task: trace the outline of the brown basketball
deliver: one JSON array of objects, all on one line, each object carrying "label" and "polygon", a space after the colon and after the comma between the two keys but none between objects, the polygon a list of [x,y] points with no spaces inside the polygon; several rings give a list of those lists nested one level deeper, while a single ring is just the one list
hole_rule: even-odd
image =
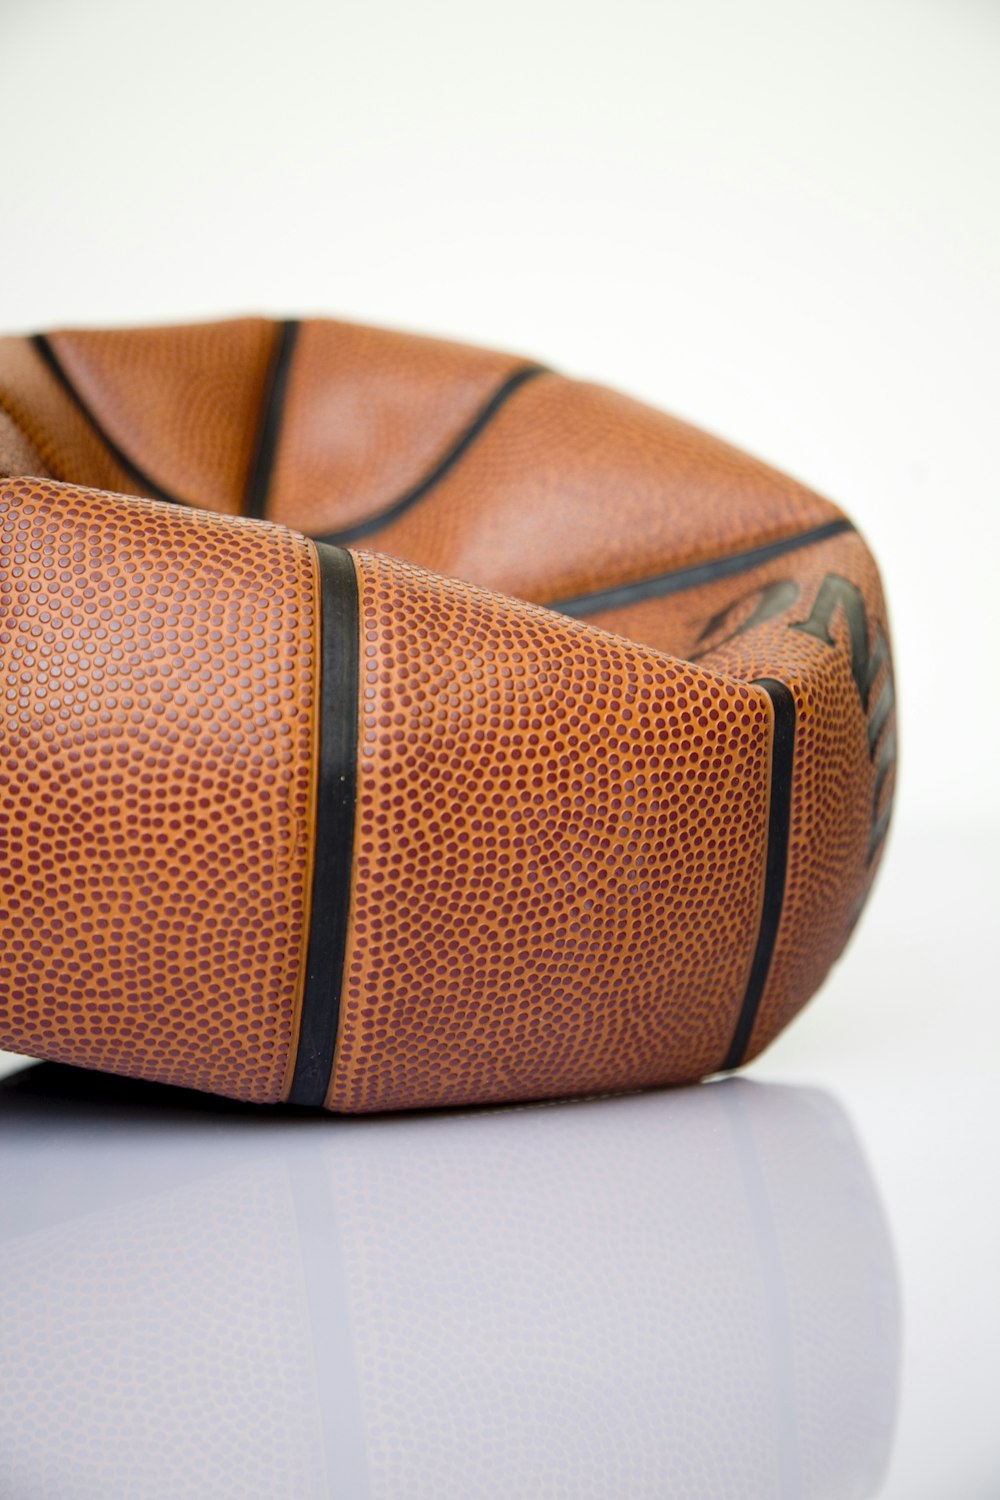
[{"label": "brown basketball", "polygon": [[895,778],[894,695],[885,608],[874,560],[849,520],[828,501],[717,440],[624,396],[508,355],[337,322],[246,319],[209,325],[0,339],[0,789],[0,1048],[261,1101],[293,1100],[350,1112],[532,1098],[696,1080],[756,1056],[814,992],[845,944],[881,859]]}]

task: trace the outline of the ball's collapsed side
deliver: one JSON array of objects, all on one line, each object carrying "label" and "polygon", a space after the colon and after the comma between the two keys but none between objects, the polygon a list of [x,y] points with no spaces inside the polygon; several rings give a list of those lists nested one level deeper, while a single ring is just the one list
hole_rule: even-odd
[{"label": "ball's collapsed side", "polygon": [[693,1080],[756,1055],[815,991],[851,932],[882,854],[895,774],[894,696],[884,600],[871,554],[840,510],[765,466],[642,404],[507,355],[321,320],[295,325],[249,319],[213,325],[0,340],[0,765],[0,1047],[261,1101],[292,1100],[354,1111],[539,1097]]}]

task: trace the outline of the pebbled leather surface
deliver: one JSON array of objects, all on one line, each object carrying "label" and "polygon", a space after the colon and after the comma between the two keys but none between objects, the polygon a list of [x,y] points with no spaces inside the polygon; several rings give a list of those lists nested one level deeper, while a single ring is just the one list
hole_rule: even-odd
[{"label": "pebbled leather surface", "polygon": [[536,1097],[681,1081],[716,1070],[731,1038],[756,939],[765,846],[770,703],[765,693],[651,653],[592,628],[375,554],[357,553],[362,641],[360,746],[352,921],[330,1107],[353,1110]]},{"label": "pebbled leather surface", "polygon": [[526,384],[507,402],[467,454],[419,505],[364,540],[363,544],[505,593],[544,603],[619,584],[769,541],[839,518],[842,512],[802,487],[708,435],[617,392],[549,373]]},{"label": "pebbled leather surface", "polygon": [[[868,861],[872,824],[891,804],[892,781],[886,780],[874,806],[878,762],[869,749],[864,711],[850,671],[851,643],[842,613],[831,622],[834,649],[789,625],[806,617],[823,578],[830,574],[857,582],[873,626],[887,618],[876,566],[860,536],[850,533],[772,562],[746,575],[642,605],[593,616],[592,625],[653,641],[661,648],[731,678],[751,680],[780,673],[796,702],[796,750],[793,770],[788,869],[779,931],[747,1058],[756,1055],[780,1032],[817,988],[842,951],[874,877],[876,860]],[[725,639],[750,613],[765,588],[778,582],[792,584],[798,591],[787,607],[746,634]],[[892,675],[888,658],[871,686],[870,701],[875,704]],[[714,630],[701,634],[721,610],[725,613]]]},{"label": "pebbled leather surface", "polygon": [[268,511],[271,518],[310,533],[321,534],[365,520],[403,495],[443,457],[503,381],[527,363],[522,358],[470,348],[448,341],[318,319],[301,324],[291,365]]},{"label": "pebbled leather surface", "polygon": [[[516,1097],[696,1078],[723,1065],[767,911],[780,912],[746,1055],[759,1052],[816,989],[848,939],[880,862],[894,786],[895,719],[886,609],[874,563],[861,537],[848,530],[731,575],[610,609],[584,597],[846,523],[838,508],[750,456],[624,395],[548,372],[503,390],[531,361],[402,333],[313,319],[300,324],[283,381],[274,380],[281,326],[261,318],[174,329],[50,334],[62,381],[29,339],[0,339],[0,469],[134,493],[146,475],[193,505],[233,513],[242,507],[266,420],[276,433],[265,513],[326,538],[371,523],[352,550],[362,587],[359,779],[344,1008],[329,1102],[342,1110]],[[770,878],[773,711],[761,677],[786,685],[796,709],[785,879]],[[750,741],[721,739],[707,707],[747,705]],[[161,522],[164,557],[188,545],[186,505]],[[289,541],[300,560],[301,605],[315,587],[307,544]],[[536,607],[565,600],[585,623]],[[314,684],[299,679],[302,713]]]},{"label": "pebbled leather surface", "polygon": [[0,485],[0,800],[0,1048],[258,1100],[277,1100],[284,1091],[301,990],[313,813],[315,615],[312,547],[295,533],[160,504],[22,478]]},{"label": "pebbled leather surface", "polygon": [[115,444],[172,497],[198,506],[235,514],[241,511],[275,332],[271,321],[259,318],[174,328],[55,333],[48,341],[66,375]]}]

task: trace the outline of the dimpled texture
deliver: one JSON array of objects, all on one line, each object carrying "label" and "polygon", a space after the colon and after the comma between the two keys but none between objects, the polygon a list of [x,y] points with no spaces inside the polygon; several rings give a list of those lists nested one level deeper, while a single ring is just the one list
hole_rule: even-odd
[{"label": "dimpled texture", "polygon": [[715,438],[616,391],[547,372],[527,382],[511,396],[460,459],[418,504],[377,529],[364,545],[517,597],[548,604],[591,590],[628,583],[725,553],[757,546],[839,518],[842,512],[804,487]]},{"label": "dimpled texture", "polygon": [[[454,449],[483,406],[528,359],[451,342],[326,319],[302,321],[289,367],[267,509],[270,519],[324,537],[366,521],[376,524],[369,546],[491,589],[546,603],[764,542],[840,517],[840,510],[804,486],[717,438],[617,391],[550,372],[528,381],[497,409],[476,438],[411,509],[379,518]],[[232,512],[240,511],[279,328],[269,320],[248,318],[162,329],[62,330],[48,339],[92,418],[136,464],[171,493],[195,505]],[[0,405],[36,445],[52,477],[132,493],[144,493],[65,392],[27,339],[0,338]]]},{"label": "dimpled texture", "polygon": [[[270,517],[325,535],[366,522],[372,549],[479,586],[472,591],[359,554],[385,598],[365,594],[361,760],[348,941],[341,1048],[328,1099],[339,1108],[362,1109],[694,1078],[729,1061],[742,981],[753,1057],[812,995],[846,943],[879,867],[894,788],[896,722],[888,651],[867,694],[858,691],[850,660],[889,636],[884,603],[872,555],[856,534],[813,541],[767,564],[611,610],[592,595],[846,524],[837,507],[755,459],[621,393],[552,373],[537,373],[495,404],[467,442],[470,425],[527,360],[441,341],[325,320],[304,321],[293,344],[264,318],[181,328],[50,334],[88,419],[27,338],[0,339],[0,468],[134,492],[137,466],[193,504],[234,512],[245,503],[249,473]],[[653,672],[747,695],[763,736],[738,799],[715,763],[715,741],[678,746],[701,689],[674,715],[660,686],[649,690],[643,783],[620,745],[619,690],[641,661]],[[787,873],[763,890],[772,708],[758,677],[786,683],[796,706]],[[797,631],[830,577],[846,580],[863,598],[865,641],[852,640],[842,607],[828,617],[829,641]],[[100,1066],[131,1057],[132,1029],[119,1046],[104,1036]],[[786,587],[781,609],[758,615],[768,585]],[[261,467],[266,416],[273,426],[273,468]],[[87,999],[99,1031],[104,978]],[[586,626],[532,606],[545,604],[582,616]],[[286,380],[276,378],[278,349],[291,351]],[[490,801],[502,779],[513,801],[503,808]],[[761,968],[750,968],[757,931],[764,932]],[[302,578],[299,604],[311,608],[313,581]],[[134,467],[122,467],[102,431],[123,449]],[[533,602],[481,595],[483,587]],[[419,499],[392,510],[417,485]]]},{"label": "dimpled texture", "polygon": [[530,1097],[668,1082],[701,1075],[718,1064],[732,1033],[756,937],[765,854],[770,704],[761,691],[637,648],[623,640],[382,556],[356,553],[361,599],[361,711],[354,879],[338,1048],[328,1105],[347,1111]]},{"label": "dimpled texture", "polygon": [[270,490],[268,515],[309,533],[322,533],[366,519],[383,507],[393,503],[439,461],[503,380],[526,363],[521,359],[444,340],[314,318],[301,324],[290,369],[281,435]]},{"label": "dimpled texture", "polygon": [[20,428],[0,407],[0,476],[29,473],[38,475],[46,473],[40,455]]},{"label": "dimpled texture", "polygon": [[[86,331],[61,331],[48,336],[52,349],[80,397],[118,447],[171,496],[207,508],[236,514],[242,507],[248,470],[254,450],[258,417],[275,343],[275,327],[269,319],[248,318],[176,327]],[[72,469],[58,476],[80,482],[100,482]]]},{"label": "dimpled texture", "polygon": [[306,922],[311,833],[316,655],[313,548],[283,529],[37,481],[10,480],[0,488],[0,691],[4,710],[0,746],[0,1047],[257,1100],[279,1098],[295,1030]]},{"label": "dimpled texture", "polygon": [[122,493],[136,493],[136,482],[132,473],[120,463],[95,429],[71,398],[28,339],[14,336],[0,338],[0,412],[4,413],[6,436],[0,454],[0,475],[23,475],[49,477]]},{"label": "dimpled texture", "polygon": [[[833,647],[791,626],[808,618],[823,579],[830,575],[853,580],[864,599],[870,651],[880,632],[888,636],[886,606],[873,560],[860,536],[847,534],[779,559],[740,578],[594,617],[593,623],[655,642],[683,657],[698,656],[701,666],[739,678],[780,675],[795,699],[796,721],[788,859],[781,919],[770,969],[751,1036],[748,1057],[757,1054],[796,1014],[839,956],[868,895],[884,849],[882,843],[870,858],[871,827],[891,806],[895,781],[894,763],[875,794],[880,753],[895,732],[895,712],[890,713],[871,747],[861,698],[851,674],[851,643],[844,615],[838,612],[829,625]],[[748,621],[766,586],[780,581],[792,585],[794,596],[777,615],[732,637],[732,632]],[[872,709],[893,675],[889,656],[872,681],[867,702]]]}]

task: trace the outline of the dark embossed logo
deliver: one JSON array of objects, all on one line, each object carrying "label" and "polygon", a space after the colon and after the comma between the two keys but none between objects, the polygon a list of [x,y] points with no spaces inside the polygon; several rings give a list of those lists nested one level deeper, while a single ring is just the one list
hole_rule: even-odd
[{"label": "dark embossed logo", "polygon": [[[808,634],[832,649],[838,648],[830,630],[838,610],[843,614],[849,638],[851,673],[867,723],[868,753],[876,766],[871,815],[871,831],[867,857],[870,863],[887,834],[892,808],[891,794],[879,812],[885,787],[896,761],[896,733],[891,720],[895,704],[892,670],[887,639],[879,628],[872,639],[863,597],[855,584],[837,574],[827,574],[820,585],[807,619],[789,623],[789,628]],[[731,601],[705,624],[695,644],[701,648],[691,656],[694,661],[788,610],[800,595],[799,585],[792,579],[780,579],[748,592]],[[744,609],[746,616],[717,640],[712,637]],[[872,692],[881,675],[884,681],[873,704]]]}]

